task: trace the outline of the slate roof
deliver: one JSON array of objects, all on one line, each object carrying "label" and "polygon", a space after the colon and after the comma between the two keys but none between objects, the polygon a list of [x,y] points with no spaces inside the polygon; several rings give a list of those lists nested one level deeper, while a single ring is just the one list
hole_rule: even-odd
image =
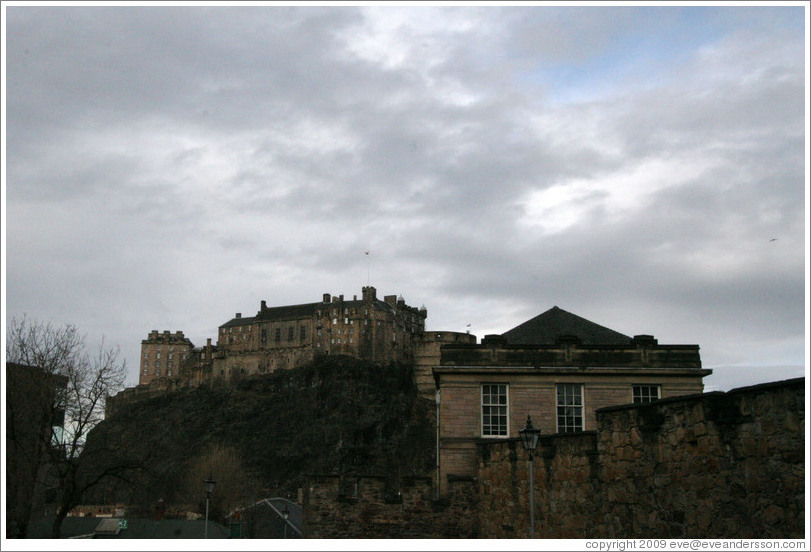
[{"label": "slate roof", "polygon": [[[117,525],[120,518],[76,517],[65,517],[62,526],[62,538],[68,538],[87,537],[95,533],[97,537],[107,538],[130,539],[201,539],[205,534],[205,520],[195,520],[169,519],[157,520],[138,518],[122,518],[127,520],[127,529],[108,531],[106,525],[111,523]],[[28,537],[37,539],[50,538],[51,526],[53,522],[53,518],[39,518],[29,524]],[[229,529],[209,519],[208,538],[212,539],[229,538]]]},{"label": "slate roof", "polygon": [[629,345],[632,338],[554,306],[550,309],[502,334],[508,344],[525,345],[554,345],[562,335],[572,335],[578,337],[584,345]]},{"label": "slate roof", "polygon": [[[223,328],[249,325],[259,320],[279,320],[294,319],[304,317],[311,316],[319,309],[325,312],[334,307],[347,308],[362,307],[365,303],[361,300],[345,300],[339,303],[328,303],[320,302],[286,306],[268,307],[259,311],[254,317],[247,317],[233,318],[219,327]],[[384,301],[378,299],[373,302],[373,308],[378,311],[395,311],[394,307]]]}]

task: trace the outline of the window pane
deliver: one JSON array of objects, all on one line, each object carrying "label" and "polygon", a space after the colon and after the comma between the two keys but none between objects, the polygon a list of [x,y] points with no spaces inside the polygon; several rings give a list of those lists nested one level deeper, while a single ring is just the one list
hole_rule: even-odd
[{"label": "window pane", "polygon": [[508,411],[507,388],[507,384],[482,384],[482,432],[483,436],[508,436]]},{"label": "window pane", "polygon": [[656,385],[635,385],[633,388],[633,402],[636,404],[642,404],[651,402],[660,398],[660,386]]},{"label": "window pane", "polygon": [[579,384],[557,384],[557,416],[558,432],[565,433],[579,431],[583,431],[583,417],[582,386]]}]

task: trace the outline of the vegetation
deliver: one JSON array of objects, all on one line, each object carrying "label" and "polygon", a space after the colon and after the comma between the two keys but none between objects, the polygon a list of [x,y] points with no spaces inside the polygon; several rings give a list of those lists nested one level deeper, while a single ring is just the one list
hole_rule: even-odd
[{"label": "vegetation", "polygon": [[210,472],[218,483],[212,496],[212,517],[219,518],[238,505],[245,505],[270,496],[289,496],[293,498],[308,474],[333,473],[348,475],[427,475],[432,471],[434,442],[433,401],[418,398],[410,365],[394,364],[383,366],[343,356],[326,356],[302,367],[250,378],[229,386],[200,388],[170,393],[123,406],[93,431],[89,446],[120,450],[150,450],[147,472],[131,483],[108,488],[106,497],[149,508],[162,498],[166,504],[188,504],[202,511],[205,499],[202,480]]},{"label": "vegetation", "polygon": [[40,484],[46,483],[56,490],[57,509],[52,533],[55,539],[60,536],[61,523],[68,512],[80,502],[85,493],[105,478],[121,476],[136,466],[130,463],[134,456],[125,459],[108,450],[100,456],[84,451],[88,433],[103,419],[105,398],[122,389],[126,371],[125,361],[119,359],[119,348],[106,347],[103,340],[96,350],[88,350],[85,338],[74,325],[57,326],[23,317],[13,317],[7,325],[6,361],[37,368],[55,383],[48,394],[30,398],[32,409],[50,409],[46,419],[51,421],[48,428],[38,436],[41,440],[40,446],[32,452],[30,460]]}]

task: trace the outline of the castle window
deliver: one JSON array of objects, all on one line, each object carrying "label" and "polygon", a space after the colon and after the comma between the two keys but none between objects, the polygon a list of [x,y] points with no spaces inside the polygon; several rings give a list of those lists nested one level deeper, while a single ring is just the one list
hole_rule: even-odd
[{"label": "castle window", "polygon": [[160,359],[161,354],[159,350],[156,354],[156,358],[159,359]]},{"label": "castle window", "polygon": [[172,371],[173,370],[169,369],[167,371],[167,376],[171,376],[172,375]]},{"label": "castle window", "polygon": [[332,320],[333,325],[337,325],[337,318],[333,318],[333,322]]},{"label": "castle window", "polygon": [[266,344],[267,340],[267,329],[265,328],[263,328],[260,333],[260,339],[262,344]]},{"label": "castle window", "polygon": [[306,326],[300,326],[300,340],[304,341],[306,338]]},{"label": "castle window", "polygon": [[288,341],[293,341],[294,337],[294,327],[292,326],[291,325],[288,329]]},{"label": "castle window", "polygon": [[633,403],[640,404],[648,403],[660,399],[660,385],[634,385],[632,391]]},{"label": "castle window", "polygon": [[349,324],[349,318],[345,317],[344,320],[344,324]]},{"label": "castle window", "polygon": [[277,343],[281,341],[281,328],[279,327],[278,326],[275,330],[275,340]]},{"label": "castle window", "polygon": [[557,384],[557,431],[560,433],[568,433],[584,430],[583,417],[582,384]]},{"label": "castle window", "polygon": [[346,308],[344,310],[344,314],[348,314],[349,310],[350,309]]},{"label": "castle window", "polygon": [[148,375],[148,370],[145,368],[143,371],[143,375],[145,376]]},{"label": "castle window", "polygon": [[173,354],[171,351],[168,355],[168,359],[172,359],[173,358]]},{"label": "castle window", "polygon": [[350,336],[349,341],[350,344],[354,342],[353,337],[352,339]]},{"label": "castle window", "polygon": [[508,437],[508,384],[483,384],[481,388],[482,420],[482,437]]},{"label": "castle window", "polygon": [[323,329],[319,328],[317,330],[317,335],[320,336],[322,335],[322,330]]},{"label": "castle window", "polygon": [[155,371],[155,375],[157,376],[161,376],[160,369],[156,369]]}]

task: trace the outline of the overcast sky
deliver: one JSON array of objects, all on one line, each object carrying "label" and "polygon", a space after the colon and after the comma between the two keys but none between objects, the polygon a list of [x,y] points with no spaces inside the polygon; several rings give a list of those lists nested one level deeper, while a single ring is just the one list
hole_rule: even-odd
[{"label": "overcast sky", "polygon": [[661,344],[699,344],[704,366],[716,372],[704,381],[708,392],[803,375],[807,361],[807,220],[805,31],[804,7],[374,7],[41,7],[5,5],[5,314],[78,325],[91,342],[118,343],[129,365],[128,385],[136,385],[141,340],[152,330],[183,330],[198,347],[237,312],[252,317],[261,306],[317,302],[325,292],[350,298],[369,282],[383,295],[401,294],[409,305],[428,308],[427,329],[499,334],[555,306],[628,335],[653,334]]}]

